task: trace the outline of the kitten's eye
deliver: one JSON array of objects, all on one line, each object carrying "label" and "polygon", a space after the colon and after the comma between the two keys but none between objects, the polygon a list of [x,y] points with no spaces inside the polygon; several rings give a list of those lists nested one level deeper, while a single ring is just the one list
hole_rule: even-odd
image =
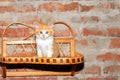
[{"label": "kitten's eye", "polygon": [[46,35],[47,34],[50,32],[46,31]]},{"label": "kitten's eye", "polygon": [[44,32],[40,31],[40,35],[41,34]]}]

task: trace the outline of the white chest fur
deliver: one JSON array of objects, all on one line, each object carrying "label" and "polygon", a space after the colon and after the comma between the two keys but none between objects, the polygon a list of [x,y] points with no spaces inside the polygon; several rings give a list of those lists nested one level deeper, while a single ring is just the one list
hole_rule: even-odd
[{"label": "white chest fur", "polygon": [[52,36],[46,39],[42,39],[37,37],[36,39],[37,49],[37,53],[38,57],[52,57],[53,53],[53,50],[52,49],[54,40]]}]

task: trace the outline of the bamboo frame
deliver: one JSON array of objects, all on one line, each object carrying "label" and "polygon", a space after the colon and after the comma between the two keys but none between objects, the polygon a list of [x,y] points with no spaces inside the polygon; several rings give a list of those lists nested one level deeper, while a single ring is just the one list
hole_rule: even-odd
[{"label": "bamboo frame", "polygon": [[71,75],[71,72],[59,72],[58,74],[58,72],[44,71],[35,71],[33,72],[9,72],[5,75],[12,76],[50,76],[54,75],[59,76],[60,75],[67,76]]},{"label": "bamboo frame", "polygon": [[[14,22],[16,23],[12,23],[7,26],[6,29],[4,29],[2,36],[2,48],[1,46],[2,50],[2,56],[0,60],[1,60],[2,68],[2,75],[3,77],[10,76],[36,76],[41,75],[41,76],[45,75],[44,76],[48,75],[49,76],[54,75],[58,76],[57,75],[61,76],[59,75],[65,75],[63,76],[69,75],[73,75],[75,74],[76,66],[76,65],[84,63],[84,58],[82,54],[80,54],[76,53],[75,48],[74,32],[73,31],[71,27],[67,24],[63,22],[54,22],[54,24],[62,24],[66,26],[70,31],[71,33],[71,37],[63,37],[65,38],[59,37],[55,38],[55,43],[70,43],[70,57],[59,57],[61,58],[55,57],[48,58],[34,57],[8,57],[7,55],[6,48],[7,50],[6,46],[10,44],[25,44],[30,44],[35,43],[35,40],[27,40],[27,39],[35,34],[35,32],[32,33],[24,38],[23,40],[19,40],[15,41],[7,40],[4,39],[4,35],[6,31],[10,26],[14,24],[18,24],[23,25],[34,30],[35,31],[35,28],[32,26],[25,24],[26,23]],[[55,65],[70,65],[72,66],[71,71],[67,72],[62,72],[46,71],[40,71],[24,72],[11,72],[7,71],[7,66],[6,66],[7,64],[12,65],[30,64],[38,64]],[[25,51],[25,46],[23,45],[22,45],[22,49],[23,47]],[[54,55],[58,55],[57,53]]]}]

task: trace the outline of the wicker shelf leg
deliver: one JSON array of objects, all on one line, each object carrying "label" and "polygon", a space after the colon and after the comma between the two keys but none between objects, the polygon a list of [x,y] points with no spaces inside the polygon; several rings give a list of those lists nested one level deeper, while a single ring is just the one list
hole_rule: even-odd
[{"label": "wicker shelf leg", "polygon": [[2,74],[3,78],[6,78],[6,68],[5,64],[2,64]]},{"label": "wicker shelf leg", "polygon": [[72,65],[71,74],[71,76],[74,76],[76,68],[76,65]]}]

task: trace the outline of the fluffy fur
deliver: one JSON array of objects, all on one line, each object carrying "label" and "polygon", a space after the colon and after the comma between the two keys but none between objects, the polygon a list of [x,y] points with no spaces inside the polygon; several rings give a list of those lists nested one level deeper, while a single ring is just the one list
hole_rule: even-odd
[{"label": "fluffy fur", "polygon": [[54,37],[53,36],[54,32],[53,28],[53,24],[45,25],[47,24],[41,24],[38,26],[36,26],[36,31],[35,29],[36,33],[36,38],[37,52],[37,56],[40,57],[52,57],[53,55],[53,49]]}]

